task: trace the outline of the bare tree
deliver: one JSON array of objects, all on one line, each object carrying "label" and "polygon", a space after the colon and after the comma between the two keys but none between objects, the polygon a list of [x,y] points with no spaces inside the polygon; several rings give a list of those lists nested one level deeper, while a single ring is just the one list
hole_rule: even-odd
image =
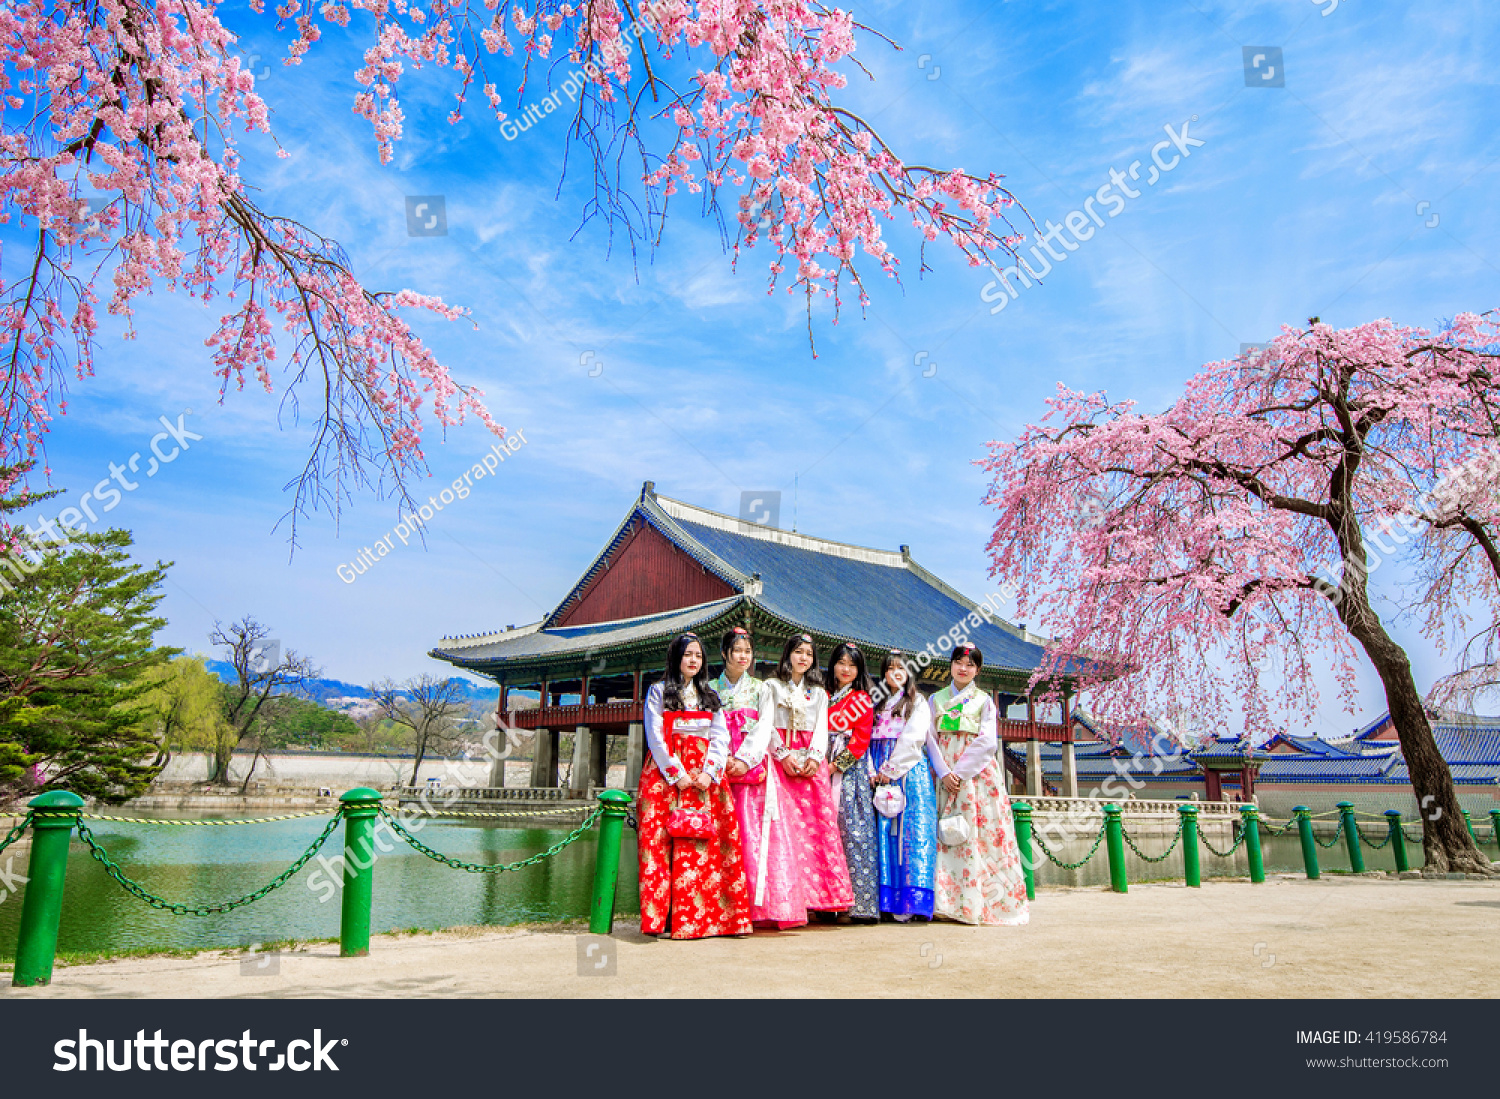
[{"label": "bare tree", "polygon": [[447,751],[461,739],[459,719],[466,714],[468,707],[463,698],[464,683],[456,679],[439,680],[426,673],[399,684],[389,679],[374,683],[369,690],[386,718],[412,731],[414,739],[414,762],[409,785],[416,785],[421,764],[429,751]]},{"label": "bare tree", "polygon": [[255,734],[257,719],[268,698],[279,691],[319,677],[322,671],[309,659],[281,646],[279,641],[270,637],[270,630],[250,615],[226,627],[217,623],[210,637],[211,643],[224,649],[236,673],[236,681],[226,686],[225,713],[229,733],[216,744],[211,784],[229,785],[232,755],[248,737],[255,743],[255,755],[242,785],[245,791],[266,746]]}]

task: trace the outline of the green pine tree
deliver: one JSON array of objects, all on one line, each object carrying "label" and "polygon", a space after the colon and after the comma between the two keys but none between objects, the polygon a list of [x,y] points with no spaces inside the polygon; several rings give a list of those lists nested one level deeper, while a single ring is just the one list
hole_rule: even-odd
[{"label": "green pine tree", "polygon": [[[68,545],[31,544],[13,527],[0,524],[0,798],[35,792],[39,773],[42,789],[62,788],[113,803],[141,794],[164,762],[146,695],[153,686],[147,675],[181,650],[153,647],[152,637],[167,621],[155,615],[168,562],[146,569],[130,560],[131,534],[121,530],[79,535]],[[15,510],[42,497],[24,495],[0,500],[0,512]],[[0,467],[0,493],[10,489],[22,469]]]}]

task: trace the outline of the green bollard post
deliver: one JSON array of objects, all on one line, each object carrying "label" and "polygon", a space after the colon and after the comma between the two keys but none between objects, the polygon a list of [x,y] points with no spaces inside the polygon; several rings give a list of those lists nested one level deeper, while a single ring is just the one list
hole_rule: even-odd
[{"label": "green bollard post", "polygon": [[1242,825],[1249,864],[1251,883],[1265,883],[1265,874],[1259,827],[1258,811],[1255,805],[1245,805],[1241,807]]},{"label": "green bollard post", "polygon": [[368,956],[369,950],[374,864],[376,860],[374,841],[374,823],[379,813],[381,794],[372,788],[356,788],[347,791],[339,797],[344,818],[345,845],[341,923],[340,956],[345,957]]},{"label": "green bollard post", "polygon": [[1365,871],[1360,838],[1353,803],[1348,801],[1342,801],[1336,804],[1340,811],[1344,829],[1347,849],[1349,853],[1352,873],[1361,873]]},{"label": "green bollard post", "polygon": [[1023,871],[1027,896],[1028,900],[1035,900],[1035,882],[1034,849],[1032,839],[1032,809],[1028,802],[1015,802],[1012,807],[1016,828],[1017,840]]},{"label": "green bollard post", "polygon": [[1201,876],[1200,855],[1198,838],[1197,805],[1185,804],[1178,808],[1182,823],[1183,858],[1185,882],[1188,887],[1201,887]]},{"label": "green bollard post", "polygon": [[1476,848],[1478,845],[1478,840],[1473,827],[1470,811],[1466,809],[1460,809],[1464,818],[1467,830],[1471,838],[1475,842]]},{"label": "green bollard post", "polygon": [[611,933],[615,907],[616,887],[624,823],[631,798],[624,790],[608,789],[599,793],[597,797],[603,807],[596,857],[594,884],[589,929],[592,934],[606,935]]},{"label": "green bollard post", "polygon": [[84,803],[83,799],[69,791],[56,790],[44,793],[27,803],[33,815],[31,825],[33,836],[17,943],[12,986],[21,987],[47,985],[51,980],[64,892],[67,860],[72,832]]},{"label": "green bollard post", "polygon": [[1488,811],[1492,824],[1492,840],[1500,846],[1500,809],[1492,809]]},{"label": "green bollard post", "polygon": [[1400,811],[1392,809],[1385,811],[1384,815],[1388,818],[1390,830],[1390,840],[1397,872],[1404,872],[1410,870],[1407,855]]},{"label": "green bollard post", "polygon": [[1125,862],[1121,808],[1116,804],[1111,803],[1104,806],[1106,841],[1112,891],[1125,894],[1128,890]]},{"label": "green bollard post", "polygon": [[1314,837],[1310,809],[1306,806],[1297,806],[1292,810],[1297,817],[1306,877],[1310,880],[1317,880],[1320,876],[1317,855],[1317,847]]}]

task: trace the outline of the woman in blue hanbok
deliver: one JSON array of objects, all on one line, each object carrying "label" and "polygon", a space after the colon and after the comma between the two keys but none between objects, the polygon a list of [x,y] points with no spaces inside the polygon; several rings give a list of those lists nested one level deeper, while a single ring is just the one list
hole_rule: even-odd
[{"label": "woman in blue hanbok", "polygon": [[876,709],[868,758],[873,786],[896,785],[904,795],[904,809],[894,817],[877,817],[877,848],[879,860],[879,910],[903,922],[915,916],[932,919],[937,848],[935,780],[927,755],[932,724],[931,710],[912,682],[900,654],[891,651],[882,662],[880,692],[884,696]]}]

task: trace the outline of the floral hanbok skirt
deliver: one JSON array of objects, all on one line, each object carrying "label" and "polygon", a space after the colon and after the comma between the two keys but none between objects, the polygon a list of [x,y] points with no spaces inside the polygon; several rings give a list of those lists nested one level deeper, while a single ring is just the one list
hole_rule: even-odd
[{"label": "floral hanbok skirt", "polygon": [[[894,818],[876,817],[877,838],[879,910],[896,915],[912,915],[931,918],[934,913],[934,887],[938,846],[936,836],[937,808],[932,770],[924,753],[898,784],[906,798],[903,812]],[[870,767],[876,771],[888,760],[897,742],[894,737],[871,740]]]},{"label": "floral hanbok skirt", "polygon": [[[728,780],[739,826],[750,904],[750,918],[754,924],[771,924],[783,929],[807,923],[808,906],[797,862],[797,847],[790,830],[790,819],[784,808],[787,798],[784,773],[769,756],[742,778]],[[725,717],[731,733],[731,757],[742,744],[747,725],[753,723],[755,710],[745,709],[728,712]]]},{"label": "floral hanbok skirt", "polygon": [[879,860],[877,852],[877,814],[874,808],[869,766],[863,757],[841,775],[834,771],[832,781],[839,786],[835,793],[840,835],[853,894],[853,904],[849,914],[857,918],[878,919],[881,910],[879,906]]},{"label": "floral hanbok skirt", "polygon": [[[961,813],[970,824],[971,840],[954,847],[939,845],[935,881],[935,914],[972,924],[1017,925],[1028,923],[1029,915],[1024,878],[1010,804],[1001,783],[999,763],[992,759],[978,775],[962,783],[956,801],[944,791],[938,795],[939,814]],[[951,768],[973,739],[967,734],[939,730],[935,736],[945,761]]]},{"label": "floral hanbok skirt", "polygon": [[[669,931],[672,939],[688,939],[751,933],[749,893],[744,871],[740,835],[732,795],[722,781],[705,792],[694,789],[679,792],[667,782],[648,753],[640,778],[638,824],[639,882],[642,933],[658,935]],[[667,817],[680,798],[683,808],[709,806],[718,834],[711,840],[674,839],[667,834]],[[701,769],[707,752],[707,738],[679,733],[671,738],[672,751],[689,771]]]},{"label": "floral hanbok skirt", "polygon": [[[818,769],[811,778],[792,778],[775,762],[767,769],[775,775],[767,781],[777,781],[777,807],[786,824],[786,842],[790,849],[793,876],[787,900],[798,910],[799,922],[805,922],[808,910],[841,911],[850,909],[855,902],[835,809],[827,761],[819,761]],[[811,730],[793,734],[778,730],[786,747],[796,750],[808,748],[812,738]]]}]

